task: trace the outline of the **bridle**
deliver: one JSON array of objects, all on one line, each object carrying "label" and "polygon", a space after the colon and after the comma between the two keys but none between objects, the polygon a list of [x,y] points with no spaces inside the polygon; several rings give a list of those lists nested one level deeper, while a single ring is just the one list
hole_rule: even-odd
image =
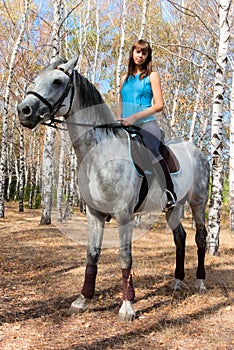
[{"label": "bridle", "polygon": [[[62,129],[56,125],[62,123],[77,126],[89,127],[94,128],[125,128],[122,123],[118,121],[111,123],[101,125],[84,123],[71,122],[66,121],[66,118],[71,110],[73,102],[74,94],[74,85],[73,81],[74,69],[70,74],[63,69],[58,67],[57,69],[61,71],[69,77],[69,80],[65,88],[63,93],[59,99],[53,105],[41,95],[35,91],[32,90],[27,92],[27,95],[33,95],[36,97],[44,104],[48,107],[50,112],[45,114],[41,118],[41,124],[57,129]],[[65,99],[68,95],[71,89],[71,95],[70,104],[68,110],[64,116],[63,114],[63,120],[55,118],[56,113],[58,112],[60,108],[64,106],[63,103]]]},{"label": "bridle", "polygon": [[[65,99],[68,95],[71,90],[71,96],[69,108],[65,115],[62,117],[66,118],[70,111],[72,106],[74,94],[73,74],[74,70],[70,74],[61,68],[55,68],[61,71],[69,77],[68,83],[67,84],[64,90],[62,95],[59,98],[53,105],[41,95],[35,91],[28,91],[27,94],[28,95],[30,94],[35,96],[44,104],[48,107],[50,112],[45,114],[41,117],[41,124],[42,124],[56,128],[57,128],[56,123],[61,123],[65,121],[59,119],[55,119],[56,112],[57,113],[60,109],[60,108],[64,106],[63,103]],[[49,123],[45,123],[48,122],[49,120]]]}]

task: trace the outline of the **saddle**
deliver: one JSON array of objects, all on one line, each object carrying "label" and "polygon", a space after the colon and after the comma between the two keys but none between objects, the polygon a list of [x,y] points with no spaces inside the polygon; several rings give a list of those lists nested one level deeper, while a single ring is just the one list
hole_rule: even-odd
[{"label": "saddle", "polygon": [[[126,129],[130,137],[131,142],[130,143],[132,159],[137,169],[142,175],[146,173],[153,173],[152,164],[150,159],[149,154],[140,134],[138,132],[136,128],[132,127],[125,128]],[[159,149],[161,154],[165,161],[168,167],[171,174],[180,172],[180,165],[174,153],[165,143],[161,141]]]},{"label": "saddle", "polygon": [[[133,211],[136,212],[140,208],[146,197],[149,189],[153,180],[153,170],[152,163],[149,156],[149,153],[143,141],[141,136],[135,127],[127,127],[126,130],[128,132],[130,139],[130,146],[132,159],[136,170],[143,179],[139,195],[139,199],[138,203]],[[160,146],[160,152],[166,163],[168,167],[171,174],[179,173],[180,169],[180,165],[177,158],[173,152],[165,143],[161,141]]]},{"label": "saddle", "polygon": [[[130,151],[133,163],[137,172],[142,178],[142,182],[139,194],[138,202],[134,209],[135,214],[141,207],[145,200],[153,180],[154,174],[151,159],[150,161],[149,153],[145,145],[139,132],[137,127],[129,126],[124,128],[128,135],[129,139]],[[172,150],[162,141],[160,144],[160,152],[165,161],[168,166],[170,173],[173,174],[180,172],[180,166],[178,160]],[[105,221],[109,222],[111,218],[110,214]]]}]

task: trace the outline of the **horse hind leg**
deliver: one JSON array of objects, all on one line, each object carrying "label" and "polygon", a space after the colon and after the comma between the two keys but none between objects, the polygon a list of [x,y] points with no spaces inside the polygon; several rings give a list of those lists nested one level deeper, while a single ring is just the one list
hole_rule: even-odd
[{"label": "horse hind leg", "polygon": [[205,281],[206,276],[205,267],[205,263],[206,243],[207,231],[205,225],[205,205],[195,205],[191,204],[191,207],[196,228],[196,232],[195,239],[197,245],[197,249],[198,265],[196,274],[197,280],[195,286],[198,292],[202,294],[206,292]]},{"label": "horse hind leg", "polygon": [[185,254],[186,233],[181,223],[181,218],[183,206],[178,206],[173,209],[169,211],[166,213],[166,217],[169,227],[172,229],[174,237],[174,241],[176,246],[176,259],[175,278],[172,284],[171,288],[173,291],[177,291],[181,289],[181,283],[183,280],[185,276],[184,266]]},{"label": "horse hind leg", "polygon": [[205,293],[206,289],[204,281],[206,276],[204,263],[205,261],[206,245],[206,241],[207,233],[205,225],[205,212],[208,199],[209,175],[209,164],[206,158],[202,155],[197,153],[194,158],[196,161],[196,170],[194,173],[194,179],[193,186],[191,194],[189,198],[189,203],[192,211],[194,222],[195,220],[196,234],[195,239],[197,247],[198,266],[196,274],[197,280],[195,286],[199,293]]}]

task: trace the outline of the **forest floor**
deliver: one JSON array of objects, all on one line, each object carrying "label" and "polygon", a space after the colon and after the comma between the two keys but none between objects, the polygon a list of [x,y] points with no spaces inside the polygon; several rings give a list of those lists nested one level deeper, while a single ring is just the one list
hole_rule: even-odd
[{"label": "forest floor", "polygon": [[196,247],[194,241],[194,230],[191,224],[191,218],[188,214],[183,223],[187,232],[186,265],[186,275],[183,285],[183,291],[173,294],[170,290],[175,263],[175,250],[172,235],[167,228],[162,216],[154,227],[133,243],[133,274],[136,296],[134,307],[137,317],[133,322],[124,323],[119,320],[118,313],[121,302],[121,272],[118,260],[118,249],[114,247],[103,250],[99,265],[95,297],[86,312],[76,315],[68,315],[69,304],[76,299],[82,287],[85,267],[86,249],[84,245],[80,245],[67,237],[55,226],[39,226],[41,210],[25,210],[22,214],[17,211],[17,204],[6,204],[6,218],[0,220],[0,348],[4,350],[66,350],[117,349],[142,350],[146,349],[179,350],[199,349],[206,350],[234,350],[234,259],[234,236],[228,228],[228,218],[223,215],[220,239],[220,255],[215,257],[207,254],[206,260],[207,282],[207,293],[203,295],[196,294],[194,286],[196,269]]}]

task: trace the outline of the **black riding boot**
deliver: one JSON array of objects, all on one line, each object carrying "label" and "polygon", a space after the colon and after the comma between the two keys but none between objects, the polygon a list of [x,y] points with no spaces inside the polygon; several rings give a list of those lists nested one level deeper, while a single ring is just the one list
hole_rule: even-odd
[{"label": "black riding boot", "polygon": [[166,205],[162,209],[163,212],[168,211],[168,210],[173,208],[176,204],[177,198],[176,194],[174,191],[174,185],[172,181],[171,177],[167,164],[166,164],[164,159],[161,159],[159,162],[153,165],[154,172],[158,180],[162,190],[166,192],[167,197],[167,201]]}]

